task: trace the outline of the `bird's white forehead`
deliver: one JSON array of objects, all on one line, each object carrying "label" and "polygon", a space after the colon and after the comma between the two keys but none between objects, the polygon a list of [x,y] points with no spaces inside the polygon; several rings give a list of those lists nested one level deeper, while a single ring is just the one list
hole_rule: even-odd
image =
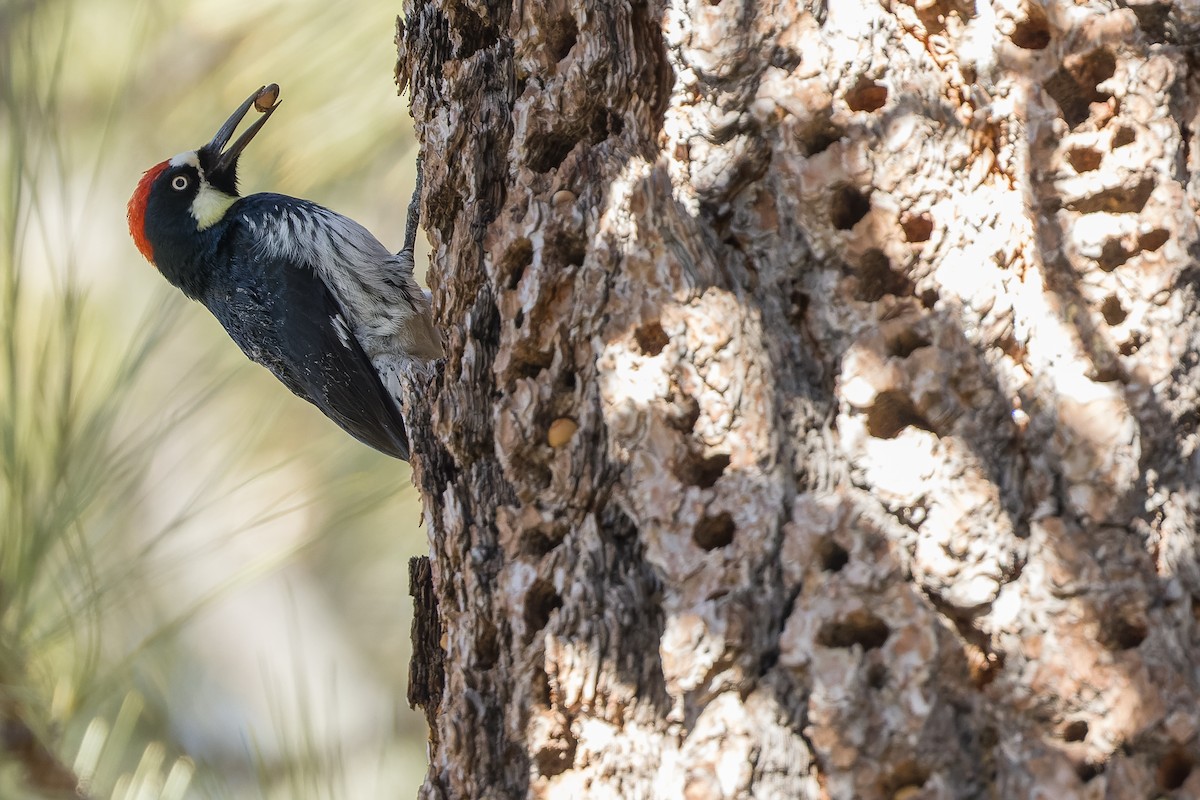
[{"label": "bird's white forehead", "polygon": [[192,166],[199,170],[201,169],[198,157],[196,151],[189,151],[178,154],[170,159],[169,164],[173,167],[188,165]]}]

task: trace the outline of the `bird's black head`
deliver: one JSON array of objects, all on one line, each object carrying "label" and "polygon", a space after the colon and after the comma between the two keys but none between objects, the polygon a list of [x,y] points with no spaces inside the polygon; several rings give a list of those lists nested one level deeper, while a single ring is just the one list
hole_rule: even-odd
[{"label": "bird's black head", "polygon": [[[131,234],[141,253],[174,283],[187,291],[189,287],[181,285],[181,275],[202,245],[198,234],[211,228],[223,219],[226,212],[237,199],[237,168],[239,156],[278,106],[279,86],[272,84],[258,90],[245,100],[220,128],[210,142],[196,150],[182,153],[147,170],[128,203],[128,220]],[[263,115],[230,146],[226,147],[240,123],[253,105]]]}]

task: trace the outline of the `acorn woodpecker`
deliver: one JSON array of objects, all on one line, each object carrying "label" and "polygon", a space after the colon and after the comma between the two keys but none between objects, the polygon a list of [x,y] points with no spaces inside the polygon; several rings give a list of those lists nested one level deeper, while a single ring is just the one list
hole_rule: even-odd
[{"label": "acorn woodpecker", "polygon": [[[208,144],[159,163],[145,172],[128,204],[129,230],[139,250],[173,286],[206,306],[250,359],[266,367],[295,394],[308,401],[355,438],[388,455],[407,460],[410,448],[401,412],[402,385],[408,375],[443,354],[432,320],[430,296],[417,285],[412,272],[421,173],[410,209],[404,249],[393,255],[360,224],[311,202],[273,193],[238,196],[236,173],[240,154],[278,107],[279,87],[273,84],[256,90],[227,120]],[[253,105],[263,115],[226,149],[237,128]]]}]

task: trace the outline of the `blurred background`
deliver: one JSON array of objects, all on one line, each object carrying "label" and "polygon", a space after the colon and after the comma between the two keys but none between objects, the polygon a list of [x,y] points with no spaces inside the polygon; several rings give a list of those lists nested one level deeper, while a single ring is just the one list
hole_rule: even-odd
[{"label": "blurred background", "polygon": [[187,301],[142,260],[129,238],[124,207],[143,169],[204,142],[251,91],[271,81],[281,84],[283,104],[240,161],[242,192],[276,191],[315,200],[363,223],[394,251],[400,247],[416,152],[406,107],[393,82],[395,3],[245,2],[229,0],[0,0],[0,724],[0,799],[72,796],[79,780],[94,798],[369,798],[414,796],[425,769],[425,722],[405,702],[409,638],[408,557],[428,551],[408,468],[355,442],[243,357],[202,307]]}]

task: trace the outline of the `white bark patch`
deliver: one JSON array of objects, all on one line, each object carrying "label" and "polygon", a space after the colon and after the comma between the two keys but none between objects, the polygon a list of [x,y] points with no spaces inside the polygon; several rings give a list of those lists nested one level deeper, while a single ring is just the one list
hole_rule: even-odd
[{"label": "white bark patch", "polygon": [[725,649],[724,622],[718,618],[714,618],[712,605],[708,604],[697,613],[682,613],[668,617],[660,646],[664,677],[672,696],[680,697],[700,686],[707,673]]}]

